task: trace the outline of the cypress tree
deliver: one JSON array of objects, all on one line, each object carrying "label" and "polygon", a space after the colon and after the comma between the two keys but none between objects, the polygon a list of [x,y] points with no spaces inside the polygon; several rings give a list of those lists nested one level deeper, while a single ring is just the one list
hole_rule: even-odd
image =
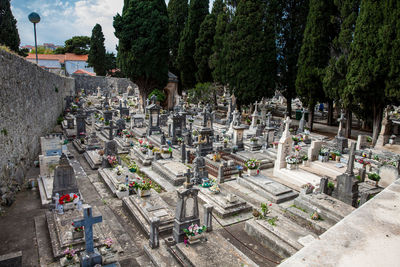
[{"label": "cypress tree", "polygon": [[347,85],[344,93],[346,97],[344,99],[346,106],[350,103],[357,103],[358,114],[366,116],[366,114],[373,115],[373,144],[377,139],[383,112],[386,103],[384,86],[385,82],[386,68],[388,58],[384,59],[380,54],[379,48],[382,44],[378,33],[383,25],[383,9],[384,1],[365,0],[361,2],[360,11],[356,24],[354,35],[354,40],[351,46],[351,51],[349,56],[348,73],[346,77],[347,81]]},{"label": "cypress tree", "polygon": [[168,4],[168,8],[169,28],[168,30],[169,34],[169,47],[170,51],[169,66],[170,71],[177,75],[180,74],[178,69],[176,60],[177,60],[180,38],[186,22],[188,14],[188,4],[187,0],[170,0]]},{"label": "cypress tree", "polygon": [[177,62],[179,70],[181,71],[181,76],[182,84],[185,89],[193,88],[196,82],[195,74],[197,71],[197,67],[194,61],[193,56],[195,52],[195,42],[198,37],[200,26],[204,19],[208,13],[208,0],[191,0],[190,2],[188,18],[183,31],[181,37],[179,45]]},{"label": "cypress tree", "polygon": [[203,22],[201,23],[199,32],[199,36],[196,40],[196,48],[194,56],[194,59],[197,66],[196,78],[197,82],[203,83],[206,82],[211,82],[212,80],[211,70],[209,64],[210,57],[212,53],[212,48],[214,40],[215,30],[218,15],[223,12],[224,4],[222,0],[215,0],[213,6],[211,14],[207,15]]},{"label": "cypress tree", "polygon": [[115,34],[119,41],[117,60],[117,65],[125,75],[138,85],[142,100],[147,98],[151,91],[156,88],[163,89],[168,79],[168,18],[166,5],[164,0],[125,0],[122,15],[118,14],[114,17],[114,22]]},{"label": "cypress tree", "polygon": [[20,39],[16,25],[17,21],[14,17],[11,11],[10,4],[10,0],[0,0],[0,43],[8,47],[12,50],[18,53],[19,51]]},{"label": "cypress tree", "polygon": [[324,91],[327,97],[334,100],[337,105],[342,105],[342,108],[346,108],[347,119],[346,122],[346,136],[350,138],[351,134],[352,115],[350,103],[345,107],[340,99],[344,98],[344,90],[347,85],[346,78],[348,66],[348,59],[353,38],[356,21],[360,4],[360,0],[335,0],[335,4],[337,7],[339,12],[336,21],[338,22],[340,31],[337,37],[333,40],[331,48],[331,58],[325,72],[325,75],[323,81]]},{"label": "cypress tree", "polygon": [[296,97],[296,90],[295,83],[298,69],[297,62],[302,44],[304,31],[307,19],[309,4],[309,0],[282,0],[281,4],[278,21],[278,55],[279,53],[278,61],[279,77],[278,88],[283,95],[287,100],[287,111],[290,117],[292,110],[291,100]]},{"label": "cypress tree", "polygon": [[102,27],[98,24],[96,24],[93,29],[92,32],[90,43],[90,48],[88,56],[88,60],[89,66],[93,67],[96,74],[96,75],[101,76],[105,76],[106,74],[106,52],[104,44],[105,39],[102,31]]},{"label": "cypress tree", "polygon": [[228,40],[225,44],[229,46],[227,60],[229,64],[228,82],[236,97],[239,105],[252,103],[262,97],[269,97],[273,95],[275,90],[276,72],[276,61],[275,30],[271,16],[267,15],[269,11],[265,2],[260,0],[248,0],[239,2],[232,24],[232,32]]},{"label": "cypress tree", "polygon": [[325,101],[326,99],[323,89],[322,80],[324,72],[330,57],[330,45],[332,40],[335,36],[335,28],[331,21],[331,17],[335,15],[336,10],[332,0],[323,1],[317,0],[310,0],[306,26],[304,33],[303,41],[298,60],[298,71],[296,79],[296,90],[301,99],[303,105],[308,106],[310,111],[309,122],[310,129],[312,130],[314,113],[314,107],[318,101]]},{"label": "cypress tree", "polygon": [[229,34],[229,28],[230,16],[227,9],[224,9],[222,13],[219,14],[217,18],[214,39],[212,49],[212,54],[210,57],[210,67],[212,71],[212,77],[214,81],[219,83],[225,85],[227,84],[227,80],[226,75],[227,69],[226,58],[228,45],[227,47],[227,41]]}]

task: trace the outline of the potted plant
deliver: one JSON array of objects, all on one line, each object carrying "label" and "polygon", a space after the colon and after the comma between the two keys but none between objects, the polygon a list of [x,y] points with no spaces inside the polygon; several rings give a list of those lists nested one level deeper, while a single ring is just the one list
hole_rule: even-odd
[{"label": "potted plant", "polygon": [[107,238],[104,243],[104,246],[106,250],[110,251],[112,248],[113,240],[111,238]]},{"label": "potted plant", "polygon": [[256,145],[258,141],[258,138],[256,137],[252,137],[250,138],[250,142],[252,145]]},{"label": "potted plant", "polygon": [[379,174],[375,173],[370,173],[369,172],[368,177],[370,180],[375,181],[375,185],[378,186],[378,184],[381,178]]},{"label": "potted plant", "polygon": [[307,155],[303,155],[301,158],[303,166],[308,166],[308,156]]},{"label": "potted plant", "polygon": [[221,155],[219,153],[215,153],[213,156],[213,161],[218,162],[220,162],[221,158]]},{"label": "potted plant", "polygon": [[322,148],[321,148],[319,152],[318,160],[322,162],[327,162],[329,158],[328,153],[328,151],[326,149]]},{"label": "potted plant", "polygon": [[150,181],[147,182],[143,179],[142,179],[138,186],[138,194],[141,198],[142,197],[150,196],[150,190],[152,187],[152,182]]},{"label": "potted plant", "polygon": [[248,175],[253,176],[258,175],[259,173],[259,162],[255,159],[250,159],[245,162],[245,166],[247,167],[248,171]]},{"label": "potted plant", "polygon": [[214,183],[209,189],[212,193],[216,194],[220,193],[220,189],[217,183]]},{"label": "potted plant", "polygon": [[[81,227],[74,227],[74,229],[72,233],[73,234],[73,238],[74,240],[83,238],[84,236],[84,226],[79,226]],[[72,226],[74,226],[74,223],[72,223]]]},{"label": "potted plant", "polygon": [[300,164],[300,159],[295,155],[290,155],[286,157],[285,160],[287,164],[287,169],[292,170],[297,169],[298,167],[299,162]]},{"label": "potted plant", "polygon": [[263,218],[266,218],[268,213],[270,213],[269,209],[268,207],[272,206],[271,202],[270,204],[265,203],[261,203],[261,205],[260,205]]},{"label": "potted plant", "polygon": [[340,162],[341,156],[342,156],[340,152],[339,151],[335,151],[336,161],[336,162]]},{"label": "potted plant", "polygon": [[202,235],[206,230],[206,226],[199,227],[197,224],[191,224],[187,229],[183,229],[183,231],[186,235],[186,239],[185,237],[184,242],[186,245],[187,243],[192,244],[197,242],[204,236]]},{"label": "potted plant", "polygon": [[74,208],[74,199],[76,199],[79,197],[75,194],[71,193],[72,194],[66,194],[61,196],[59,200],[59,204],[63,205],[64,212],[65,211],[70,210]]},{"label": "potted plant", "polygon": [[331,181],[329,181],[327,185],[327,194],[331,196],[333,191],[335,187],[335,184]]},{"label": "potted plant", "polygon": [[71,246],[67,248],[63,251],[64,257],[60,260],[61,266],[67,266],[74,265],[77,261],[76,251]]},{"label": "potted plant", "polygon": [[112,168],[116,167],[118,163],[116,156],[114,156],[108,155],[107,158],[108,163],[110,164]]},{"label": "potted plant", "polygon": [[134,173],[138,170],[138,166],[137,166],[136,162],[132,161],[134,162],[131,162],[128,166],[128,167],[130,171],[130,172]]}]

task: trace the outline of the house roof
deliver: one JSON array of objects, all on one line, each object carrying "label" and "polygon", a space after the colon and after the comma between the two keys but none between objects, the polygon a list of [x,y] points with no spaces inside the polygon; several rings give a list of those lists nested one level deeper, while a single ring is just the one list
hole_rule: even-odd
[{"label": "house roof", "polygon": [[82,69],[78,69],[78,70],[73,73],[73,74],[86,75],[93,76],[97,76],[93,73]]},{"label": "house roof", "polygon": [[[88,59],[88,55],[78,55],[71,53],[68,53],[64,54],[38,54],[38,59],[41,60],[57,60],[61,63],[63,63],[66,61],[85,61],[85,63]],[[33,53],[29,53],[26,59],[30,60],[34,60],[36,59],[36,55]]]}]

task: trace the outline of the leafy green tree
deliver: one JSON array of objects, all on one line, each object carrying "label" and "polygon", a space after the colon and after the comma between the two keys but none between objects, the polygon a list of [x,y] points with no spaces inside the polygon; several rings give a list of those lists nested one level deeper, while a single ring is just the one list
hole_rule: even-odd
[{"label": "leafy green tree", "polygon": [[87,54],[89,53],[90,41],[90,37],[86,36],[75,36],[70,39],[66,40],[65,43],[64,52],[67,53],[74,53],[80,55]]},{"label": "leafy green tree", "polygon": [[90,67],[93,67],[95,73],[99,76],[105,76],[106,74],[106,52],[104,44],[105,39],[103,34],[101,25],[97,24],[96,24],[92,30],[92,34],[90,40],[90,48],[88,58],[88,62]]},{"label": "leafy green tree", "polygon": [[17,21],[14,17],[11,10],[10,5],[10,0],[0,0],[0,43],[8,47],[15,52],[19,52],[20,38],[18,32],[17,26],[16,25]]},{"label": "leafy green tree", "polygon": [[[37,47],[38,54],[54,54],[52,50],[51,49],[47,49],[43,46],[38,46],[38,49]],[[32,49],[30,53],[35,53],[36,51],[36,49]]]},{"label": "leafy green tree", "polygon": [[168,31],[169,35],[169,47],[170,51],[169,64],[169,70],[175,74],[179,76],[180,72],[178,69],[176,60],[177,60],[180,38],[186,22],[188,14],[188,0],[170,0],[168,4],[168,9],[169,27]]},{"label": "leafy green tree", "polygon": [[[344,90],[347,85],[346,78],[348,66],[348,59],[353,38],[356,21],[360,4],[360,0],[335,0],[335,4],[337,7],[339,12],[336,20],[340,29],[338,36],[334,38],[331,48],[331,58],[325,72],[325,75],[323,79],[323,83],[324,91],[327,97],[335,101],[337,105],[341,105],[342,108],[345,108],[340,100],[344,97]],[[349,102],[347,108],[346,133],[347,138],[351,136],[352,114],[351,110],[352,108]]]},{"label": "leafy green tree", "polygon": [[336,8],[334,5],[332,0],[323,1],[317,0],[310,0],[309,5],[309,10],[303,41],[298,60],[298,70],[296,80],[296,90],[301,99],[303,105],[308,106],[310,111],[309,122],[310,129],[312,130],[314,113],[314,107],[318,101],[325,101],[326,99],[323,89],[322,81],[326,66],[327,66],[330,58],[330,47],[332,40],[336,34],[336,27],[331,21],[331,17],[336,14]]},{"label": "leafy green tree", "polygon": [[222,13],[219,14],[217,18],[215,31],[214,40],[212,48],[212,53],[209,64],[212,71],[212,76],[214,81],[220,84],[225,85],[227,84],[227,69],[228,65],[226,61],[227,53],[228,50],[227,41],[230,31],[230,15],[228,9],[224,9]]},{"label": "leafy green tree", "polygon": [[116,57],[114,53],[112,52],[106,52],[105,57],[105,68],[107,72],[107,74],[112,76],[113,74],[113,72],[112,71],[116,69]]},{"label": "leafy green tree", "polygon": [[57,47],[53,52],[53,54],[65,54],[65,48],[60,46],[61,47]]},{"label": "leafy green tree", "polygon": [[228,54],[226,59],[229,63],[228,82],[236,97],[238,105],[249,104],[263,97],[269,97],[273,95],[275,90],[276,72],[276,60],[275,29],[272,16],[268,16],[269,9],[266,2],[261,0],[248,0],[239,2],[232,24],[232,32],[225,44],[228,48]]},{"label": "leafy green tree", "polygon": [[212,53],[212,48],[214,40],[215,31],[217,19],[218,15],[223,12],[225,6],[222,0],[215,0],[213,6],[211,14],[207,15],[203,22],[202,22],[200,26],[199,35],[195,42],[196,46],[194,57],[195,62],[197,66],[196,78],[197,82],[211,82],[212,80],[211,70],[209,64],[210,57]]},{"label": "leafy green tree", "polygon": [[194,61],[193,56],[195,52],[195,42],[198,37],[200,26],[204,19],[208,13],[208,0],[191,0],[190,3],[188,15],[188,19],[185,25],[185,27],[181,35],[178,52],[177,62],[178,68],[181,72],[181,78],[183,87],[187,89],[193,87],[196,83],[195,73],[197,72],[197,67]]},{"label": "leafy green tree", "polygon": [[146,99],[149,93],[155,88],[163,88],[168,80],[168,18],[166,5],[164,0],[125,0],[122,15],[118,14],[114,17],[114,22],[115,34],[119,41],[117,60],[117,65],[125,75],[138,85],[142,100]]},{"label": "leafy green tree", "polygon": [[389,53],[383,53],[379,48],[383,45],[378,33],[382,29],[384,19],[383,12],[385,1],[361,0],[360,12],[356,22],[354,36],[349,57],[347,78],[347,85],[344,93],[345,95],[344,102],[347,107],[352,103],[358,104],[355,110],[359,115],[372,114],[373,120],[373,144],[375,144],[377,139],[380,127],[383,111],[387,102],[385,95],[385,85],[387,65],[390,61],[388,57]]},{"label": "leafy green tree", "polygon": [[202,104],[210,103],[214,102],[214,96],[217,90],[217,87],[213,86],[211,83],[207,82],[208,83],[197,83],[195,87],[189,90],[188,91],[188,102],[193,104],[204,103]]},{"label": "leafy green tree", "polygon": [[289,117],[292,112],[291,100],[296,97],[296,89],[295,84],[298,68],[297,63],[303,39],[303,36],[307,19],[309,0],[284,0],[279,1],[281,5],[278,14],[280,16],[278,20],[278,33],[277,37],[278,49],[278,65],[279,73],[278,88],[283,95],[287,100],[287,110]]}]

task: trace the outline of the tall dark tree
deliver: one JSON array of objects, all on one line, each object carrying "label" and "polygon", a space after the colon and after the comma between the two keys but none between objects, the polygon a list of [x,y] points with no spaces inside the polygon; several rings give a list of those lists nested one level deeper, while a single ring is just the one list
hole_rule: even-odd
[{"label": "tall dark tree", "polygon": [[212,54],[210,57],[210,66],[212,73],[212,77],[214,81],[220,84],[225,85],[227,84],[227,68],[226,59],[228,46],[227,45],[227,40],[229,36],[229,31],[230,15],[228,10],[224,9],[222,13],[219,14],[217,18],[214,39],[212,49]]},{"label": "tall dark tree", "polygon": [[213,6],[212,12],[208,15],[206,17],[200,26],[199,35],[195,42],[196,46],[194,57],[195,62],[197,66],[196,78],[197,82],[203,83],[212,81],[211,69],[209,63],[210,57],[212,53],[212,47],[214,42],[214,38],[217,19],[218,15],[223,12],[225,6],[223,0],[215,0]]},{"label": "tall dark tree", "polygon": [[380,38],[383,44],[379,53],[384,62],[383,64],[387,67],[387,76],[385,84],[385,94],[388,101],[392,104],[399,105],[400,99],[400,26],[400,2],[396,0],[385,1],[384,14],[384,25],[381,29],[380,34]]},{"label": "tall dark tree", "polygon": [[334,2],[338,9],[338,15],[335,19],[340,29],[338,36],[333,40],[331,48],[331,58],[327,67],[323,81],[324,90],[327,97],[335,101],[337,105],[341,106],[342,108],[346,108],[347,119],[346,122],[346,136],[351,137],[352,114],[351,109],[351,101],[347,107],[342,106],[343,102],[341,100],[344,96],[344,90],[347,85],[346,78],[348,67],[348,59],[350,52],[351,44],[353,40],[354,31],[360,4],[360,0],[335,0]]},{"label": "tall dark tree", "polygon": [[117,60],[117,65],[125,75],[138,85],[142,100],[146,99],[149,94],[156,88],[163,89],[168,79],[168,18],[166,5],[164,0],[125,0],[122,15],[118,14],[114,17],[114,22],[115,34],[119,41]]},{"label": "tall dark tree", "polygon": [[17,21],[14,17],[11,11],[10,4],[10,0],[0,0],[0,44],[4,45],[8,47],[15,52],[19,52],[20,39],[16,25]]},{"label": "tall dark tree", "polygon": [[326,99],[323,89],[322,81],[325,70],[326,67],[330,58],[330,46],[332,41],[336,34],[336,28],[331,19],[336,13],[336,8],[333,3],[333,0],[322,1],[318,0],[310,0],[309,5],[309,11],[302,45],[298,61],[298,71],[296,81],[296,90],[301,99],[303,105],[308,106],[310,111],[309,122],[310,129],[312,130],[314,113],[314,107],[318,101],[325,101]]},{"label": "tall dark tree", "polygon": [[106,52],[104,44],[105,39],[103,34],[101,25],[97,24],[96,24],[93,29],[90,41],[90,48],[89,52],[88,59],[89,66],[94,68],[96,75],[101,76],[105,76],[106,74]]},{"label": "tall dark tree", "polygon": [[112,52],[106,52],[105,57],[105,68],[107,72],[107,74],[113,76],[117,66],[116,65],[116,57],[114,53]]},{"label": "tall dark tree", "polygon": [[208,0],[191,0],[190,2],[188,18],[183,31],[181,37],[179,45],[177,63],[179,68],[181,72],[181,76],[182,84],[185,89],[193,88],[196,83],[195,73],[197,72],[197,67],[194,61],[193,56],[195,52],[195,42],[198,37],[200,26],[204,19],[208,13]]},{"label": "tall dark tree", "polygon": [[188,0],[170,0],[168,4],[169,31],[169,47],[170,51],[169,64],[169,70],[179,76],[180,72],[178,69],[176,61],[177,60],[180,38],[186,22],[188,14]]},{"label": "tall dark tree", "polygon": [[75,36],[70,39],[66,40],[65,43],[64,52],[67,53],[74,53],[80,55],[89,53],[90,43],[90,37],[86,36]]},{"label": "tall dark tree", "polygon": [[354,40],[352,44],[349,60],[347,79],[347,85],[345,89],[345,96],[344,100],[346,105],[350,105],[350,103],[358,103],[359,115],[368,114],[373,116],[373,143],[375,144],[377,139],[380,127],[383,111],[387,101],[384,90],[388,60],[387,53],[380,54],[380,48],[382,45],[382,41],[379,37],[379,32],[383,25],[384,18],[383,15],[383,9],[385,1],[361,0],[360,12],[356,24],[354,35]]},{"label": "tall dark tree", "polygon": [[297,62],[302,44],[304,31],[307,19],[309,0],[282,0],[279,13],[280,17],[278,21],[278,65],[279,75],[278,88],[283,95],[287,100],[287,110],[289,117],[292,112],[291,100],[296,97],[296,90],[295,83],[298,69]]},{"label": "tall dark tree", "polygon": [[227,61],[229,64],[228,83],[237,98],[238,105],[249,104],[263,97],[269,97],[273,95],[275,90],[276,72],[276,61],[275,28],[271,16],[268,16],[269,12],[267,2],[260,0],[247,0],[245,1],[239,1],[235,15],[232,22],[232,32],[225,45],[229,46]]}]

